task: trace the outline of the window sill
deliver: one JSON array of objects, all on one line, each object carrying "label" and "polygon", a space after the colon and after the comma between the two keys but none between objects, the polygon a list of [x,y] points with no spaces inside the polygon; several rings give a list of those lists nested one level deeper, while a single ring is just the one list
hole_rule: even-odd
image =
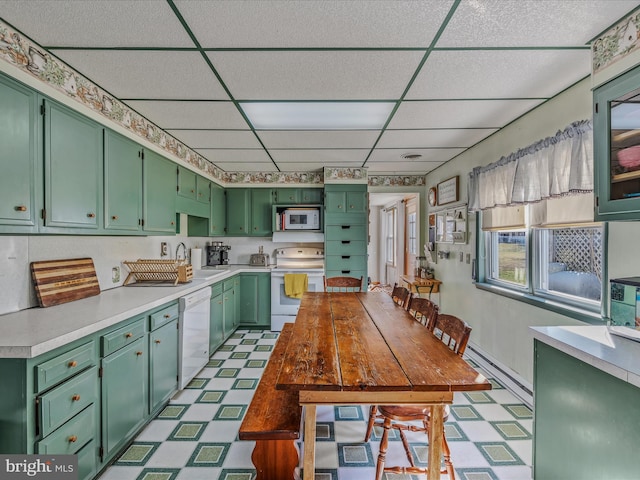
[{"label": "window sill", "polygon": [[476,288],[500,295],[538,307],[547,310],[587,323],[595,325],[602,325],[606,323],[602,316],[598,313],[570,305],[561,303],[553,300],[528,294],[528,293],[519,292],[495,285],[487,283],[476,282],[475,284]]}]

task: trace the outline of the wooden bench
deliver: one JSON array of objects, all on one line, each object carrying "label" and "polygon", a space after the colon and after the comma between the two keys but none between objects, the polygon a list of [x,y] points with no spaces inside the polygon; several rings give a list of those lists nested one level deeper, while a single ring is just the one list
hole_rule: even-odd
[{"label": "wooden bench", "polygon": [[287,346],[292,334],[293,323],[285,324],[267,364],[255,393],[245,415],[239,431],[239,440],[252,440],[256,442],[252,455],[252,461],[257,471],[256,480],[293,480],[298,478],[295,471],[299,463],[299,452],[295,442],[300,438],[302,411],[296,391],[276,390],[276,382]]}]

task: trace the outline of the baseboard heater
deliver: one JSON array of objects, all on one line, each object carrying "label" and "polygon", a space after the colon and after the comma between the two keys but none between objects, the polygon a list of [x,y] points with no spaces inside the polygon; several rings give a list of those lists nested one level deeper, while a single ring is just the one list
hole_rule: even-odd
[{"label": "baseboard heater", "polygon": [[523,401],[528,407],[533,408],[533,392],[531,388],[526,385],[519,379],[514,376],[499,365],[490,359],[480,350],[469,344],[466,351],[467,356],[474,360],[482,367],[488,371],[507,388],[515,395]]}]

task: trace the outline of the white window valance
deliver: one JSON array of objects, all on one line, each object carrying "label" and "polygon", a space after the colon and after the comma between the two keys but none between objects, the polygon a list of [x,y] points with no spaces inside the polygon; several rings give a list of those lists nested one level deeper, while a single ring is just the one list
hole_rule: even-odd
[{"label": "white window valance", "polygon": [[474,168],[469,175],[468,189],[469,211],[477,211],[502,206],[509,206],[540,202],[546,199],[581,193],[591,193],[593,189],[593,143],[592,124],[589,119],[573,123],[552,137],[548,137],[513,153],[487,166]]}]

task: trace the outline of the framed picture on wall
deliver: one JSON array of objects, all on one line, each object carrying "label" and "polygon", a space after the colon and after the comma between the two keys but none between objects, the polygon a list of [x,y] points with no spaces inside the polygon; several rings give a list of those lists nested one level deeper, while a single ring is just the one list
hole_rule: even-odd
[{"label": "framed picture on wall", "polygon": [[439,206],[448,204],[456,202],[459,200],[459,176],[455,176],[437,184],[437,202]]}]

